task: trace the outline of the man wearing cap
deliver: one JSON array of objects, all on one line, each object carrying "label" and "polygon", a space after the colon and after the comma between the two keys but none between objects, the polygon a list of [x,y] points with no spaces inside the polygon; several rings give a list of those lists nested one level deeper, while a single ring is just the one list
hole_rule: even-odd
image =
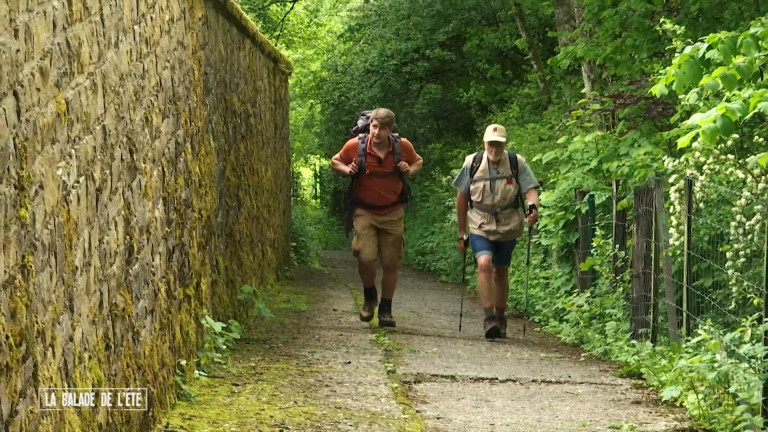
[{"label": "man wearing cap", "polygon": [[[484,152],[467,156],[462,167],[453,183],[458,191],[456,205],[459,229],[458,249],[463,254],[468,243],[472,247],[478,270],[477,293],[485,314],[483,329],[487,339],[506,337],[506,319],[505,315],[509,289],[508,272],[516,240],[524,232],[524,220],[527,216],[528,225],[534,226],[538,218],[538,183],[524,157],[505,151],[506,131],[502,125],[492,124],[487,127],[483,136]],[[517,173],[513,172],[515,168],[513,154],[517,159]],[[523,196],[526,204],[519,202]]]}]

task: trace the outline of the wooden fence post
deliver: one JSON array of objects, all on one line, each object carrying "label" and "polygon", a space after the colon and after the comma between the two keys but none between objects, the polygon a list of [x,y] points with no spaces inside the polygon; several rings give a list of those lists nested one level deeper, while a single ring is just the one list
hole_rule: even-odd
[{"label": "wooden fence post", "polygon": [[[658,226],[658,217],[653,220],[652,241],[652,268],[651,291],[650,330],[650,343],[656,346],[658,334],[658,304],[660,255],[661,256],[659,241],[659,236],[660,230]],[[657,202],[654,202],[654,213],[658,216],[658,211]]]},{"label": "wooden fence post", "polygon": [[648,318],[650,307],[650,295],[652,272],[652,250],[651,246],[654,214],[653,209],[653,188],[648,186],[635,187],[634,194],[635,217],[634,226],[634,237],[631,264],[632,277],[631,308],[631,335],[633,339],[640,340],[647,336],[646,332],[650,327]]},{"label": "wooden fence post", "polygon": [[613,260],[612,263],[612,273],[616,282],[621,275],[626,271],[626,265],[619,262],[617,252],[626,252],[627,248],[627,213],[625,209],[618,210],[619,203],[626,197],[619,192],[620,180],[613,180],[613,206],[612,239]]}]

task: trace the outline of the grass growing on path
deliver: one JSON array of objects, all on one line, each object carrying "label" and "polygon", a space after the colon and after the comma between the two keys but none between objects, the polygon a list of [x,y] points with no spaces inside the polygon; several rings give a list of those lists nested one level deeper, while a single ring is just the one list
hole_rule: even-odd
[{"label": "grass growing on path", "polygon": [[[425,431],[425,426],[423,417],[415,408],[415,404],[409,396],[409,385],[403,383],[400,376],[397,372],[397,367],[401,362],[402,354],[404,347],[388,337],[389,330],[378,327],[378,311],[374,319],[371,323],[371,329],[374,333],[371,338],[371,342],[377,345],[380,349],[382,353],[382,363],[390,382],[390,386],[393,392],[396,401],[402,410],[406,425],[404,430],[409,431]],[[363,300],[363,296],[354,286],[350,286],[350,293],[356,304],[358,311],[362,310]]]},{"label": "grass growing on path", "polygon": [[[323,397],[322,393],[337,384],[332,377],[359,373],[329,363],[313,362],[312,356],[304,355],[306,340],[315,336],[317,319],[311,307],[324,292],[316,287],[323,285],[321,278],[331,278],[327,274],[315,269],[297,268],[293,280],[285,282],[266,293],[267,304],[275,315],[272,319],[258,318],[247,324],[242,340],[233,348],[227,364],[214,369],[209,377],[196,380],[189,386],[195,397],[190,401],[179,401],[166,418],[160,423],[159,430],[355,430],[367,429],[386,430],[422,430],[420,418],[409,415],[396,416],[388,415],[375,403],[370,404],[370,409],[350,406],[351,401],[343,401],[344,389],[337,391],[338,398]],[[394,394],[380,394],[380,398],[397,398],[399,406],[404,406],[402,392],[390,376]],[[382,370],[371,370],[370,374],[382,374]]]}]

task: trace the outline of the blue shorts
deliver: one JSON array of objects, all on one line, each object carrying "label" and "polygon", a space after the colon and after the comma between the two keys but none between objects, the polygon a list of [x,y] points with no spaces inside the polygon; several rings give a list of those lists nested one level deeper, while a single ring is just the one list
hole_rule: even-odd
[{"label": "blue shorts", "polygon": [[508,268],[510,266],[512,253],[516,245],[517,240],[503,241],[492,241],[480,235],[474,234],[470,234],[469,241],[476,258],[483,255],[491,255],[493,258],[493,265],[496,267]]}]

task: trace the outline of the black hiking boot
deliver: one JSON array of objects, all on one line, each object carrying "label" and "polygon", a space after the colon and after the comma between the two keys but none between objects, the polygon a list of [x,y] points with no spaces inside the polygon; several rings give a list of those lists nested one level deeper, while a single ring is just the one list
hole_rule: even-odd
[{"label": "black hiking boot", "polygon": [[492,339],[499,338],[501,334],[501,329],[499,323],[498,317],[492,316],[484,318],[484,323],[485,339]]},{"label": "black hiking boot", "polygon": [[362,309],[360,313],[360,320],[364,322],[369,322],[373,319],[374,311],[378,305],[378,302],[375,300],[365,300]]},{"label": "black hiking boot", "polygon": [[391,314],[379,314],[378,320],[379,322],[379,326],[382,327],[396,327],[396,323]]},{"label": "black hiking boot", "polygon": [[506,333],[507,327],[507,320],[505,316],[499,316],[501,317],[497,317],[500,331],[500,333],[499,337],[501,338],[505,338],[507,337]]}]

